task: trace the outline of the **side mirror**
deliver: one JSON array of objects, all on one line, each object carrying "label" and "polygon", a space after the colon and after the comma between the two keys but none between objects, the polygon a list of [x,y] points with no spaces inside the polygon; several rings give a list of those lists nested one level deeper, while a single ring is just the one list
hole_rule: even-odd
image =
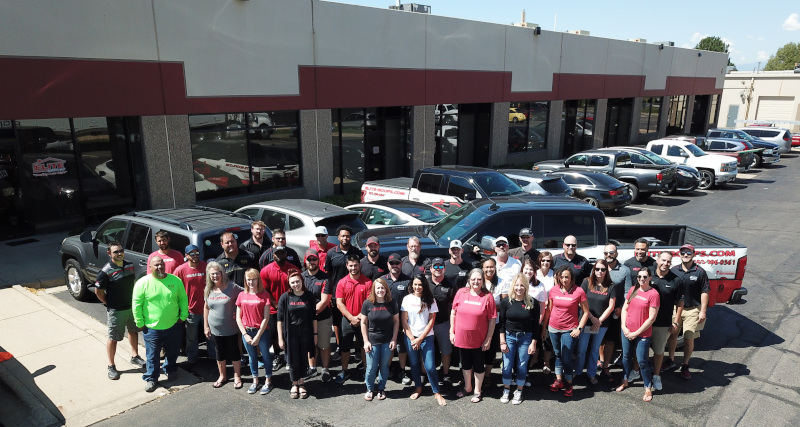
[{"label": "side mirror", "polygon": [[86,243],[93,242],[95,239],[95,231],[86,231],[81,234],[79,238],[81,242]]},{"label": "side mirror", "polygon": [[688,153],[682,152],[680,156],[685,158],[689,158],[690,157]]},{"label": "side mirror", "polygon": [[473,193],[465,193],[463,197],[463,200],[467,201],[471,201],[476,199],[476,195]]}]

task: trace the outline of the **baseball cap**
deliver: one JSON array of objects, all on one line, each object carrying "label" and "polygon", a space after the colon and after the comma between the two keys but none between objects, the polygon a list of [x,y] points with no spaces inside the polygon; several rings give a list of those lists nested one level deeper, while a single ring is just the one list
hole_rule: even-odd
[{"label": "baseball cap", "polygon": [[388,258],[388,263],[399,262],[403,261],[402,260],[402,257],[397,253],[392,253]]},{"label": "baseball cap", "polygon": [[494,240],[494,246],[498,246],[498,244],[502,242],[503,243],[507,245],[508,245],[508,240],[506,237],[502,236],[499,237]]},{"label": "baseball cap", "polygon": [[288,249],[284,246],[277,246],[273,248],[273,253],[280,251],[286,252],[287,250]]},{"label": "baseball cap", "polygon": [[463,246],[461,241],[457,239],[455,239],[451,241],[449,247],[452,248],[462,248]]},{"label": "baseball cap", "polygon": [[366,243],[367,245],[372,244],[380,244],[378,237],[372,236],[368,238]]},{"label": "baseball cap", "polygon": [[682,250],[687,249],[693,251],[691,252],[695,252],[695,249],[693,245],[689,244],[685,244],[679,249]]},{"label": "baseball cap", "polygon": [[199,251],[199,249],[196,245],[190,244],[185,247],[185,249],[184,253],[187,254],[191,252],[196,250]]},{"label": "baseball cap", "polygon": [[519,233],[519,235],[520,237],[525,236],[531,236],[533,235],[530,229],[531,228],[522,228]]},{"label": "baseball cap", "polygon": [[324,226],[317,226],[315,230],[315,235],[324,234],[324,235],[328,235],[328,232],[326,227]]},{"label": "baseball cap", "polygon": [[317,251],[313,249],[308,249],[305,253],[304,257],[304,261],[306,261],[308,257],[312,256],[318,258],[319,260],[319,255]]},{"label": "baseball cap", "polygon": [[438,257],[432,259],[431,265],[444,265],[444,261],[442,258]]}]

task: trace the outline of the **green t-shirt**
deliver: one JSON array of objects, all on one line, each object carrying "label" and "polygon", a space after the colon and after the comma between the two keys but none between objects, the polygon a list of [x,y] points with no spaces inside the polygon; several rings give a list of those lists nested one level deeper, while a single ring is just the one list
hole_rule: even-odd
[{"label": "green t-shirt", "polygon": [[137,280],[134,286],[132,301],[133,314],[137,327],[146,327],[158,330],[170,329],[178,320],[185,320],[188,313],[188,301],[183,282],[176,276],[168,273],[164,279],[157,279],[149,274]]}]

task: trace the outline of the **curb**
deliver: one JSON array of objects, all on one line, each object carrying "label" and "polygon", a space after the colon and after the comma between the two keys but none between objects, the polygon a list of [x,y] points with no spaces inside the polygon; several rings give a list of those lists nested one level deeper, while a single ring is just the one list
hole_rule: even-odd
[{"label": "curb", "polygon": [[12,286],[19,286],[27,288],[38,289],[46,289],[53,288],[65,285],[65,280],[62,276],[62,278],[40,280],[32,282],[18,284]]}]

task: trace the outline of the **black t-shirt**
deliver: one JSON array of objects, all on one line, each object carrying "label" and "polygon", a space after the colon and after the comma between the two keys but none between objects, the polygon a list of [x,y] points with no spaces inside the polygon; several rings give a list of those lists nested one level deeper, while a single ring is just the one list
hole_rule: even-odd
[{"label": "black t-shirt", "polygon": [[591,266],[586,258],[578,254],[575,255],[571,260],[567,260],[563,253],[554,256],[553,269],[556,270],[562,266],[569,266],[572,271],[576,283],[582,283],[583,279],[587,277],[590,274]]},{"label": "black t-shirt", "polygon": [[452,305],[456,289],[448,279],[445,276],[442,281],[437,286],[432,279],[429,279],[429,285],[438,307],[438,312],[435,319],[435,324],[439,324],[449,322]]},{"label": "black t-shirt", "polygon": [[220,263],[231,281],[237,285],[244,286],[244,275],[246,270],[250,268],[258,269],[254,256],[251,252],[240,249],[235,259],[231,259],[227,257],[225,252],[221,253],[215,260]]},{"label": "black t-shirt", "polygon": [[445,278],[457,288],[465,287],[467,283],[469,271],[473,268],[471,263],[463,260],[460,264],[454,264],[449,260],[445,261]]},{"label": "black t-shirt", "polygon": [[[286,247],[286,261],[295,266],[299,270],[301,270],[302,260],[296,251],[290,247]],[[259,266],[262,268],[274,261],[273,252],[273,246],[269,246],[269,247],[262,250],[262,254],[258,259]]]},{"label": "black t-shirt", "polygon": [[637,275],[639,271],[643,268],[649,268],[651,276],[655,274],[655,270],[657,266],[656,260],[652,257],[648,257],[644,262],[639,262],[634,256],[624,262],[624,265],[628,267],[631,271],[632,288],[638,284],[637,279]]},{"label": "black t-shirt", "polygon": [[498,307],[499,325],[499,332],[503,333],[526,332],[533,332],[536,340],[536,333],[539,329],[539,302],[532,301],[532,307],[525,307],[524,301],[519,301],[515,300],[511,301],[507,298],[502,298]]},{"label": "black t-shirt", "polygon": [[515,248],[509,250],[509,256],[522,261],[525,255],[528,255],[534,262],[538,264],[539,251],[533,247],[526,252],[522,246],[519,247]]},{"label": "black t-shirt", "polygon": [[402,273],[412,278],[418,274],[426,274],[430,271],[431,260],[421,255],[418,259],[416,264],[411,263],[408,256],[403,257],[401,260],[402,261],[401,268]]},{"label": "black t-shirt", "polygon": [[[589,284],[588,279],[585,278],[581,286],[585,293],[586,294],[590,312],[593,316],[599,319],[608,307],[612,297],[616,298],[616,293],[615,286],[612,282],[604,293],[599,285],[596,290],[592,292],[589,288]],[[602,327],[608,327],[611,316],[608,316],[601,324]],[[587,325],[591,325],[591,322],[587,322]]]},{"label": "black t-shirt", "polygon": [[397,307],[401,307],[403,298],[410,293],[408,289],[412,280],[409,277],[401,273],[396,281],[392,278],[391,274],[387,274],[381,277],[383,279],[388,283],[391,294],[392,301],[396,303]]},{"label": "black t-shirt", "polygon": [[[316,274],[313,275],[307,270],[302,272],[302,276],[304,281],[304,285],[305,289],[314,295],[315,304],[321,301],[323,294],[333,295],[332,287],[327,274],[321,270],[318,270]],[[317,316],[317,320],[324,320],[331,317],[331,311],[330,306],[326,306]]]},{"label": "black t-shirt", "polygon": [[682,288],[678,276],[670,270],[663,278],[658,276],[658,274],[653,275],[651,281],[651,285],[658,291],[660,299],[660,307],[653,326],[660,327],[667,327],[671,326],[673,319],[673,311],[672,309],[676,302],[680,300],[682,292]]},{"label": "black t-shirt", "polygon": [[373,264],[369,259],[369,257],[365,256],[361,259],[361,273],[367,277],[372,281],[388,273],[388,258],[384,256],[379,255],[377,262]]},{"label": "black t-shirt", "polygon": [[368,320],[367,326],[368,328],[368,338],[371,344],[385,344],[390,342],[394,332],[394,321],[393,316],[398,314],[398,308],[394,301],[381,303],[373,303],[366,299],[362,306],[361,314],[366,316]]},{"label": "black t-shirt", "polygon": [[677,275],[682,288],[684,307],[692,307],[701,305],[701,297],[702,293],[710,293],[710,286],[707,274],[704,269],[699,267],[695,262],[688,271],[684,272],[681,265],[673,266],[671,271]]},{"label": "black t-shirt", "polygon": [[244,250],[251,252],[254,256],[255,261],[260,259],[264,251],[266,251],[270,246],[270,242],[266,239],[262,241],[262,246],[260,246],[254,242],[253,238],[251,238],[240,244],[239,249]]},{"label": "black t-shirt", "polygon": [[127,310],[132,308],[132,294],[135,281],[134,267],[132,263],[124,260],[121,267],[112,262],[106,263],[96,276],[95,288],[101,289],[105,292],[107,309],[122,310]]},{"label": "black t-shirt", "polygon": [[300,340],[309,349],[314,349],[314,336],[313,323],[315,319],[315,308],[314,295],[309,292],[305,292],[298,297],[292,290],[283,294],[279,299],[277,315],[277,321],[283,322],[283,335],[285,340]]},{"label": "black t-shirt", "polygon": [[329,250],[326,255],[324,270],[329,274],[334,294],[335,296],[336,286],[340,280],[349,274],[347,267],[347,259],[349,255],[353,254],[359,257],[359,259],[364,257],[364,253],[354,246],[351,245],[347,251],[343,252],[338,244],[337,246]]}]

